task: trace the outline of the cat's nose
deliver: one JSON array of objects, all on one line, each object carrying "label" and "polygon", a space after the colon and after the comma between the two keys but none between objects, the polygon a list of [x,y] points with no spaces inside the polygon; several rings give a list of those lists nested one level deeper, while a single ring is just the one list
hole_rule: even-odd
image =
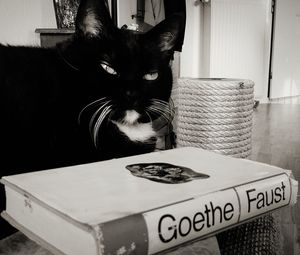
[{"label": "cat's nose", "polygon": [[136,100],[138,96],[138,93],[135,91],[131,90],[127,90],[125,93],[126,96],[128,100]]},{"label": "cat's nose", "polygon": [[133,91],[129,90],[125,92],[127,105],[129,108],[133,107],[133,108],[138,106],[139,96],[137,92],[135,91]]}]

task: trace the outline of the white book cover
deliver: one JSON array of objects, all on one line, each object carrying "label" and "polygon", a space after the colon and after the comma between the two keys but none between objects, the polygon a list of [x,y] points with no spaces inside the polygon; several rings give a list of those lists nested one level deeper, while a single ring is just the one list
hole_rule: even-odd
[{"label": "white book cover", "polygon": [[139,254],[154,254],[193,240],[213,234],[267,212],[295,203],[299,184],[290,176],[290,172],[276,167],[247,160],[228,157],[196,148],[181,148],[89,164],[3,177],[0,181],[5,185],[7,200],[6,212],[1,213],[3,217],[30,237],[57,254],[126,254],[132,252]]}]

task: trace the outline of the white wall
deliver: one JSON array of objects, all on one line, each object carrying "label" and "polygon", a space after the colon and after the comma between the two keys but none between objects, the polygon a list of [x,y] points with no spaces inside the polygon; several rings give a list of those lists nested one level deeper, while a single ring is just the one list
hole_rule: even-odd
[{"label": "white wall", "polygon": [[276,11],[273,51],[273,65],[272,69],[273,77],[271,81],[271,90],[270,97],[273,98],[287,97],[300,95],[300,0],[277,0]]},{"label": "white wall", "polygon": [[253,80],[255,83],[255,97],[258,99],[263,99],[267,97],[267,92],[269,76],[269,69],[271,30],[271,1],[267,0],[213,0],[211,10],[211,43],[210,74],[211,77],[219,77],[244,78]]},{"label": "white wall", "polygon": [[137,11],[137,0],[118,0],[117,3],[118,11],[117,9],[118,15],[118,26],[121,27],[124,25],[124,24],[129,25],[135,22],[136,21],[131,18],[132,15],[136,15]]},{"label": "white wall", "polygon": [[204,25],[204,18],[203,5],[200,1],[196,2],[194,1],[186,0],[186,27],[184,43],[180,60],[180,77],[190,77],[192,78],[203,77],[203,73],[205,68],[203,60],[203,56],[204,50],[203,51],[204,43],[203,35]]},{"label": "white wall", "polygon": [[241,78],[250,79],[255,82],[255,97],[258,99],[266,100],[267,96],[269,69],[271,29],[271,0],[212,0],[208,3],[202,4],[195,6],[194,1],[187,1],[187,26],[186,37],[182,55],[181,68],[181,76],[190,77],[233,78]]},{"label": "white wall", "polygon": [[53,0],[0,0],[0,43],[6,44],[17,45],[40,45],[39,35],[35,33],[35,28],[56,28],[56,22],[54,8],[53,4]]}]

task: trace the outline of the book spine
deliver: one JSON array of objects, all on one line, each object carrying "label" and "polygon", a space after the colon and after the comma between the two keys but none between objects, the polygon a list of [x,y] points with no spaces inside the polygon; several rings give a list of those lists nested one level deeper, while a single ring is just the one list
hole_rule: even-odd
[{"label": "book spine", "polygon": [[169,206],[153,211],[145,213],[144,216],[147,226],[149,239],[148,254],[153,254],[163,250],[165,250],[208,234],[212,233],[220,229],[225,228],[238,223],[239,213],[239,203],[237,195],[234,189],[229,189],[209,194],[180,203]]},{"label": "book spine", "polygon": [[142,214],[136,214],[129,216],[96,226],[94,226],[94,229],[98,247],[98,251],[99,255],[110,255],[114,254],[118,255],[127,254],[131,254],[146,255],[148,252],[149,237],[147,231],[147,226],[144,218]]},{"label": "book spine", "polygon": [[259,215],[290,204],[293,192],[289,177],[285,174],[281,175],[251,183],[239,186],[235,188],[240,201],[240,217],[239,221],[242,221],[250,219]]},{"label": "book spine", "polygon": [[283,174],[272,177],[204,195],[164,207],[153,210],[140,214],[130,216],[100,226],[102,239],[101,242],[101,254],[154,254],[174,247],[179,245],[213,233],[241,223],[244,221],[265,213],[290,204],[294,201],[293,197],[297,196],[297,183],[291,186],[291,180],[287,174]]},{"label": "book spine", "polygon": [[153,254],[179,245],[192,240],[209,235],[245,221],[262,214],[289,204],[291,200],[292,188],[289,177],[285,174],[280,175],[253,182],[228,189],[197,197],[191,200],[144,213],[145,222],[147,226],[149,239],[148,254]]}]

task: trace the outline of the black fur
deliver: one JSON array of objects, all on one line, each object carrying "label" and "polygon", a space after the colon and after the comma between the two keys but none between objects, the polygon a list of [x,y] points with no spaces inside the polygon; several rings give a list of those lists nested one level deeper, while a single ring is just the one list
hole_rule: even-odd
[{"label": "black fur", "polygon": [[[172,76],[169,64],[178,36],[183,27],[183,16],[175,15],[157,26],[145,34],[138,34],[130,31],[117,29],[111,21],[103,1],[89,0],[83,0],[80,5],[76,21],[76,31],[72,40],[60,44],[55,48],[50,49],[23,47],[15,47],[0,45],[0,105],[1,123],[0,127],[1,161],[1,176],[25,172],[77,164],[153,151],[155,146],[155,136],[143,143],[130,141],[124,134],[119,131],[114,122],[123,118],[126,110],[133,109],[142,114],[138,122],[148,122],[157,118],[159,114],[152,112],[145,114],[144,110],[150,105],[153,98],[168,102],[170,96],[172,84]],[[112,111],[107,115],[95,137],[92,130],[100,115],[101,111],[95,115],[96,110],[109,100]],[[100,66],[103,61],[111,66],[118,74],[110,74]],[[144,74],[158,72],[157,80],[150,81],[143,79]],[[0,210],[4,210],[4,194],[1,189],[1,205]],[[105,97],[106,99],[87,107],[92,102]],[[1,221],[1,235],[4,228]]]}]

